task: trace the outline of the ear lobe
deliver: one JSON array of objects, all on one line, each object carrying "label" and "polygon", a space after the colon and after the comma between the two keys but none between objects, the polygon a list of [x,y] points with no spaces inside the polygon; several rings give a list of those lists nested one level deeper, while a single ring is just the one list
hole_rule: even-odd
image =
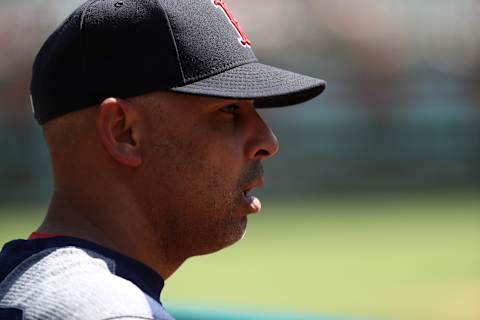
[{"label": "ear lobe", "polygon": [[123,165],[131,167],[137,167],[141,165],[142,161],[140,145],[140,139],[138,127],[138,114],[134,107],[130,102],[117,98],[108,98],[99,106],[99,110],[97,114],[96,127],[101,141],[107,152],[111,155],[114,160]]}]

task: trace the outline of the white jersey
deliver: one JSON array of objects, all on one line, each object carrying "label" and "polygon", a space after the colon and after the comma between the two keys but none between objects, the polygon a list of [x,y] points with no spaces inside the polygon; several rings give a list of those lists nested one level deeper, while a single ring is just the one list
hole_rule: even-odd
[{"label": "white jersey", "polygon": [[5,245],[0,255],[0,319],[7,320],[102,320],[113,319],[174,320],[161,305],[159,298],[164,280],[154,271],[137,261],[87,241],[69,237],[54,237],[49,239],[15,240]]}]

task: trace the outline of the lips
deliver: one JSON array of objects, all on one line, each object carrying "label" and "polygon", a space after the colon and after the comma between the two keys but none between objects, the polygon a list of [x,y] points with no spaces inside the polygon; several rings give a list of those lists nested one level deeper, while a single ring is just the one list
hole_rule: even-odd
[{"label": "lips", "polygon": [[261,211],[261,206],[262,208],[261,202],[258,198],[250,194],[250,193],[254,188],[261,187],[263,184],[263,177],[260,177],[246,187],[243,192],[242,191],[244,203],[248,213],[257,213]]},{"label": "lips", "polygon": [[257,213],[261,211],[261,201],[256,197],[252,195],[249,195],[245,193],[243,193],[243,197],[245,202],[248,206],[249,208],[248,212],[251,213]]}]

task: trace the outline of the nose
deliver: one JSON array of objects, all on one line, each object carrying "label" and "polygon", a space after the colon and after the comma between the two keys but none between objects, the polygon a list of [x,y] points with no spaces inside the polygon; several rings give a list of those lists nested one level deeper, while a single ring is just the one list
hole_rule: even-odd
[{"label": "nose", "polygon": [[250,141],[247,145],[246,151],[248,160],[264,160],[271,157],[277,153],[279,149],[279,143],[277,138],[271,129],[255,111],[255,119],[254,124],[252,131],[252,135]]}]

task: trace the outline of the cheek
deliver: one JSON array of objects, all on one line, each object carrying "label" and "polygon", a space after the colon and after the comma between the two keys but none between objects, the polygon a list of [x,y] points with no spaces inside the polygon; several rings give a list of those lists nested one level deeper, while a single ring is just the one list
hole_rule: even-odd
[{"label": "cheek", "polygon": [[238,182],[241,169],[241,150],[238,144],[225,138],[221,139],[215,139],[205,133],[199,133],[180,136],[170,136],[157,140],[151,149],[153,151],[149,154],[147,174],[150,180],[156,181],[153,190],[157,195],[160,190],[163,194],[163,198],[176,202],[176,205],[194,205],[198,207],[207,206],[215,211],[226,202],[232,202],[232,193],[238,190]]},{"label": "cheek", "polygon": [[148,200],[152,209],[153,219],[160,226],[166,222],[171,233],[169,239],[175,239],[176,245],[174,249],[191,253],[191,255],[212,252],[238,240],[243,234],[246,224],[246,218],[239,214],[239,209],[242,199],[239,183],[242,167],[242,160],[239,150],[224,142],[215,143],[210,139],[188,139],[176,136],[164,139],[165,143],[156,143],[149,162],[149,168],[146,172],[145,179],[151,182],[148,192]]}]

